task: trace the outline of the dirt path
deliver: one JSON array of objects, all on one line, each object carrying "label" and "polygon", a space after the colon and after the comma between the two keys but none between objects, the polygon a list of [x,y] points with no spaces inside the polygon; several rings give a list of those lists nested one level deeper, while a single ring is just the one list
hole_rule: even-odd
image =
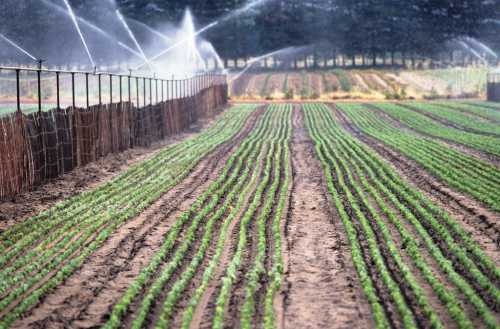
[{"label": "dirt path", "polygon": [[355,270],[353,266],[346,236],[339,217],[332,208],[326,189],[321,166],[314,153],[314,148],[305,126],[302,112],[296,109],[294,115],[294,128],[292,144],[292,165],[294,178],[287,231],[288,248],[286,257],[288,261],[284,282],[285,298],[283,328],[368,328],[373,327],[370,308],[365,299]]},{"label": "dirt path", "polygon": [[103,324],[112,305],[116,303],[134,279],[140,272],[163,243],[163,238],[175,221],[180,213],[189,208],[196,199],[220,173],[222,167],[232,152],[250,132],[262,112],[257,110],[250,118],[245,126],[237,136],[228,142],[221,145],[211,154],[202,160],[193,170],[186,179],[165,194],[144,212],[119,228],[85,263],[80,270],[76,272],[63,284],[57,288],[23,319],[14,324],[13,328],[51,328],[58,327],[87,328],[99,326]]}]

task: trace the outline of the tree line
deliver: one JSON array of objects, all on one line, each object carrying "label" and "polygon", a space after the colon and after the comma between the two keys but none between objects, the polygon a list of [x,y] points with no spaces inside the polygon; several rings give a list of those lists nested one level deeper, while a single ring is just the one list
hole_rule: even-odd
[{"label": "tree line", "polygon": [[[311,0],[270,0],[227,22],[205,35],[212,42],[223,58],[243,58],[263,54],[274,50],[291,46],[320,45],[312,48],[323,53],[328,52],[341,54],[345,56],[365,55],[367,63],[371,57],[397,53],[407,55],[410,61],[420,57],[432,58],[450,50],[461,50],[468,53],[461,43],[452,41],[466,36],[478,39],[494,49],[500,51],[500,40],[497,36],[500,31],[500,2],[495,0]],[[200,26],[216,20],[232,10],[243,6],[248,2],[241,0],[214,0],[210,1],[188,0],[169,1],[155,0],[119,0],[120,4],[130,15],[153,24],[160,22],[165,19],[179,20],[186,7],[192,8]]]},{"label": "tree line", "polygon": [[[390,64],[395,56],[413,62],[421,58],[453,58],[453,50],[458,50],[472,58],[485,52],[479,49],[476,55],[456,40],[466,37],[475,38],[500,53],[500,0],[262,0],[261,4],[227,20],[202,35],[211,42],[224,60],[246,59],[291,46],[308,46],[306,55],[314,55],[313,65],[325,58],[338,60],[339,65],[361,56],[362,63],[368,65],[378,58]],[[7,32],[22,44],[27,45],[46,58],[64,58],[63,54],[81,53],[81,49],[74,45],[78,42],[68,20],[61,20],[61,14],[42,3],[47,1],[63,6],[63,0],[1,0],[0,5],[0,33]],[[180,22],[186,8],[190,8],[196,19],[197,26],[201,27],[221,18],[248,4],[247,0],[115,0],[125,16],[141,21],[151,26],[158,26],[168,22],[176,23]],[[100,22],[112,21],[103,16],[103,6],[114,6],[113,0],[70,0],[76,12],[93,21],[99,18]],[[119,53],[107,54],[103,52],[102,62],[121,57]],[[118,31],[123,27],[108,23],[105,29]],[[5,48],[3,43],[0,47],[0,56]],[[63,40],[66,47],[59,46]],[[60,43],[54,47],[54,40]]]}]

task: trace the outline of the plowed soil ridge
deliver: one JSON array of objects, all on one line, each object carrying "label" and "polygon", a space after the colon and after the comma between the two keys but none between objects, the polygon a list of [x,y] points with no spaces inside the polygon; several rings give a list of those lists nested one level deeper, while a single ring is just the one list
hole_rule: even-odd
[{"label": "plowed soil ridge", "polygon": [[366,301],[350,256],[349,244],[340,219],[332,207],[333,203],[329,200],[321,166],[315,155],[313,142],[309,136],[305,125],[302,111],[295,110],[293,124],[292,157],[293,183],[286,237],[288,247],[286,251],[287,269],[283,285],[285,295],[283,328],[370,328],[374,326],[369,305]]}]

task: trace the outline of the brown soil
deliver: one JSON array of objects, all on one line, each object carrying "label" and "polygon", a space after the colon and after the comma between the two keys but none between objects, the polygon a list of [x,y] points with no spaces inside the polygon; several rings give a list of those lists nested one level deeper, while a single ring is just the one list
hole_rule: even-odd
[{"label": "brown soil", "polygon": [[309,80],[311,95],[315,93],[318,97],[320,96],[324,93],[324,89],[322,75],[317,73],[309,73],[308,76],[309,76]]},{"label": "brown soil", "polygon": [[300,73],[295,72],[291,72],[288,76],[288,89],[291,89],[296,97],[300,96],[302,88],[302,77]]},{"label": "brown soil", "polygon": [[95,188],[109,181],[135,164],[152,157],[165,147],[172,144],[186,139],[192,136],[203,128],[208,127],[215,119],[211,120],[202,120],[197,124],[192,126],[189,131],[175,136],[154,144],[149,148],[134,148],[118,154],[113,154],[80,168],[74,170],[37,188],[36,190],[20,194],[10,200],[0,201],[0,233],[11,226],[22,222],[26,219],[51,207],[55,204],[78,194]]},{"label": "brown soil", "polygon": [[[246,93],[247,88],[252,76],[251,74],[244,74],[231,83],[231,87],[230,88],[232,97],[233,96],[244,96]],[[234,77],[230,76],[229,78],[230,80]]]},{"label": "brown soil", "polygon": [[187,210],[196,199],[220,173],[221,168],[233,150],[252,129],[261,112],[257,110],[248,121],[244,129],[232,140],[220,146],[211,154],[205,158],[197,165],[186,179],[165,194],[144,212],[118,229],[84,264],[81,269],[76,272],[63,284],[57,288],[21,320],[15,323],[14,328],[48,328],[69,326],[73,328],[86,328],[99,326],[103,324],[111,307],[115,303],[160,247],[163,241],[163,237],[181,212]]},{"label": "brown soil", "polygon": [[262,74],[258,73],[260,74],[253,74],[247,87],[246,94],[250,96],[257,97],[261,96],[262,87],[264,84],[267,74]]},{"label": "brown soil", "polygon": [[366,83],[361,74],[357,73],[353,73],[353,78],[355,79],[357,88],[362,92],[370,92],[370,86]]},{"label": "brown soil", "polygon": [[326,75],[328,80],[331,84],[333,88],[336,88],[336,90],[340,90],[340,83],[337,76],[335,74],[331,73],[327,73]]},{"label": "brown soil", "polygon": [[285,74],[277,73],[276,74],[272,74],[270,78],[269,79],[266,93],[264,96],[276,94],[282,94],[283,92],[283,87],[285,79]]},{"label": "brown soil", "polygon": [[326,189],[321,166],[315,156],[313,143],[308,134],[304,123],[302,111],[294,113],[294,129],[292,145],[292,165],[294,178],[287,229],[287,248],[285,252],[287,260],[287,269],[283,283],[285,296],[283,328],[368,328],[373,327],[370,308],[365,299],[352,262],[347,239],[340,219],[333,208]]}]

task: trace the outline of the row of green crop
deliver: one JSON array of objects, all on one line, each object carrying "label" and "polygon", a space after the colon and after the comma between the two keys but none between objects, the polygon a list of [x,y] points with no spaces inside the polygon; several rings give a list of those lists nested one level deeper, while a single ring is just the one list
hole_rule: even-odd
[{"label": "row of green crop", "polygon": [[383,142],[420,164],[433,175],[455,188],[472,196],[495,210],[500,210],[500,192],[498,188],[500,181],[500,172],[495,166],[447,147],[431,139],[402,131],[386,122],[375,112],[359,104],[342,104],[338,105],[360,129],[367,134]]},{"label": "row of green crop", "polygon": [[[173,314],[181,297],[197,273],[202,273],[202,278],[182,316],[182,327],[189,328],[195,310],[213,277],[215,270],[219,264],[229,232],[227,231],[231,223],[241,214],[249,197],[254,189],[257,191],[265,189],[268,184],[267,177],[275,149],[271,141],[282,133],[273,127],[283,120],[284,111],[268,110],[254,131],[230,157],[222,174],[195,203],[190,209],[181,215],[173,229],[169,232],[161,249],[114,307],[106,328],[116,328],[120,326],[124,315],[133,301],[144,291],[133,319],[132,328],[143,327],[153,304],[162,302],[162,311],[154,326],[158,328],[170,328]],[[185,262],[188,250],[194,251],[194,255],[183,271],[177,275],[177,279],[169,284],[169,290],[162,301],[158,299],[161,292],[177,270]],[[242,223],[253,216],[262,200],[256,191],[254,201],[243,215]],[[179,237],[181,226],[189,224],[178,247],[173,250],[175,239]],[[207,251],[216,241],[214,254],[208,260]],[[204,270],[200,267],[204,263],[208,264]],[[218,226],[219,232],[217,238],[215,234]]]},{"label": "row of green crop", "polygon": [[350,92],[351,91],[353,87],[351,81],[349,77],[349,72],[348,74],[345,70],[337,69],[336,69],[331,72],[336,76],[339,81],[340,86],[342,90],[346,92]]},{"label": "row of green crop", "polygon": [[219,145],[231,139],[242,128],[254,106],[244,106],[229,111],[211,128],[194,138],[167,148],[152,158],[133,167],[107,184],[60,203],[48,210],[2,233],[0,247],[1,252],[0,261],[2,269],[0,273],[0,310],[1,318],[0,327],[7,327],[51,289],[58,285],[84,262],[117,227],[149,206],[164,193],[183,179],[200,160]]},{"label": "row of green crop", "polygon": [[[247,210],[241,220],[236,249],[227,267],[215,304],[215,311],[212,328],[223,328],[226,310],[231,295],[233,284],[237,278],[237,274],[242,264],[242,254],[248,247],[249,234],[248,229],[252,220],[256,217],[254,225],[257,229],[257,254],[252,268],[246,276],[245,300],[240,312],[240,327],[252,327],[252,319],[255,312],[255,296],[250,293],[255,291],[259,278],[266,272],[263,264],[266,248],[265,227],[273,208],[279,183],[282,189],[278,192],[280,200],[282,199],[283,189],[287,189],[286,178],[285,182],[280,182],[280,168],[287,152],[286,144],[291,134],[291,107],[286,105],[281,107],[273,107],[272,110],[281,113],[279,120],[275,122],[274,127],[275,135],[268,141],[271,152],[266,156],[266,164],[262,179],[262,184],[258,186]],[[274,218],[271,222],[273,226],[273,237],[277,236],[276,230],[283,211],[282,200],[279,205],[274,214]],[[276,262],[270,274],[281,276],[282,266],[281,256],[275,254],[273,258]],[[274,310],[267,307],[265,314],[265,320],[266,328],[272,328],[274,324]],[[269,287],[265,294],[267,305],[278,287]],[[274,246],[281,241],[275,239]],[[269,189],[266,196],[266,189],[270,183]],[[271,171],[274,166],[274,175]]]},{"label": "row of green crop", "polygon": [[476,106],[482,108],[496,110],[496,111],[500,110],[500,103],[496,102],[492,102],[479,100],[469,100],[465,101],[462,101],[463,104]]},{"label": "row of green crop", "polygon": [[[253,322],[256,310],[256,302],[255,298],[263,277],[266,273],[265,264],[266,256],[273,260],[273,267],[267,274],[268,277],[272,277],[276,286],[269,288],[264,305],[268,305],[266,310],[264,323],[266,328],[274,328],[274,311],[270,306],[274,299],[274,294],[271,290],[275,291],[279,286],[279,281],[281,278],[282,265],[281,252],[281,231],[280,227],[286,194],[288,189],[289,178],[288,167],[289,160],[288,153],[288,146],[291,136],[292,131],[291,120],[292,111],[290,106],[275,107],[274,111],[281,107],[286,112],[286,116],[277,129],[279,130],[278,138],[274,142],[276,145],[275,157],[273,165],[274,167],[272,174],[272,183],[269,189],[260,214],[257,220],[257,253],[253,261],[253,265],[246,274],[245,300],[241,310],[241,328],[249,329],[255,327]],[[267,241],[266,234],[266,227],[272,227],[273,237],[273,241]],[[267,255],[270,243],[273,245],[274,255]],[[283,181],[281,176],[282,170],[284,173]]]},{"label": "row of green crop", "polygon": [[[430,327],[439,328],[443,326],[441,319],[429,303],[427,294],[401,256],[404,252],[413,261],[414,267],[426,282],[460,328],[473,328],[472,324],[462,305],[463,301],[470,303],[481,317],[487,327],[494,328],[499,326],[492,311],[499,305],[499,291],[493,282],[497,282],[499,271],[493,261],[485,256],[479,247],[455,221],[435,206],[421,194],[405,184],[399,176],[371,150],[362,145],[340,128],[329,111],[324,106],[312,105],[306,108],[307,124],[316,146],[316,151],[323,165],[329,189],[346,229],[351,245],[354,262],[367,296],[373,308],[376,322],[379,328],[387,326],[387,317],[367,273],[367,265],[361,255],[368,252],[361,250],[358,240],[362,235],[367,241],[371,259],[390,293],[405,327],[410,328],[415,327],[415,313],[401,296],[401,288],[391,278],[378,248],[384,245],[413,296],[415,302]],[[449,288],[434,274],[439,270],[459,292]],[[391,225],[398,231],[403,249],[399,248],[393,240],[394,236],[389,229]],[[423,257],[425,248],[439,268],[432,268]],[[418,239],[411,232],[410,227],[418,234]],[[353,215],[348,217],[349,209]],[[378,236],[373,231],[380,232]]]},{"label": "row of green crop", "polygon": [[381,110],[402,123],[418,131],[429,135],[435,137],[441,138],[449,141],[454,142],[493,154],[493,155],[500,156],[500,143],[498,137],[485,136],[467,132],[445,126],[422,114],[418,113],[399,105],[390,103],[373,104]]},{"label": "row of green crop", "polygon": [[500,105],[496,110],[493,103],[478,101],[459,102],[457,101],[440,101],[435,103],[441,105],[442,105],[462,112],[472,114],[496,123],[500,122]]},{"label": "row of green crop", "polygon": [[[153,258],[149,265],[143,270],[118,303],[114,306],[111,317],[106,326],[113,329],[120,325],[121,319],[134,299],[149,282],[152,277],[162,265],[162,270],[143,297],[132,325],[134,327],[141,327],[146,319],[152,304],[158,296],[166,283],[181,264],[185,257],[189,247],[195,244],[196,233],[202,221],[214,211],[221,197],[233,190],[235,181],[242,170],[245,158],[249,156],[252,144],[248,139],[229,159],[221,175],[196,201],[189,210],[183,213],[176,221],[174,226],[167,234],[160,250]],[[181,233],[182,227],[189,223],[182,242],[172,255],[167,264],[163,266],[165,259],[172,251],[175,242]],[[204,242],[198,252],[201,257],[195,257],[197,264],[191,264],[190,271],[198,266],[206,251],[208,238],[204,236]],[[210,238],[215,218],[213,214],[208,222],[212,228],[206,230],[205,232]],[[232,198],[227,198],[225,204],[221,209],[225,209],[228,203],[232,202]],[[247,177],[244,172],[240,184],[244,183]],[[219,211],[217,217],[223,216]],[[174,288],[171,293],[177,292]],[[239,189],[242,186],[238,184]]]},{"label": "row of green crop", "polygon": [[429,114],[435,117],[443,119],[461,128],[468,129],[472,132],[495,134],[499,143],[500,143],[500,125],[495,123],[486,121],[478,117],[473,116],[472,113],[466,114],[458,110],[456,106],[451,102],[431,104],[431,103],[412,102],[403,104],[423,114]]}]

